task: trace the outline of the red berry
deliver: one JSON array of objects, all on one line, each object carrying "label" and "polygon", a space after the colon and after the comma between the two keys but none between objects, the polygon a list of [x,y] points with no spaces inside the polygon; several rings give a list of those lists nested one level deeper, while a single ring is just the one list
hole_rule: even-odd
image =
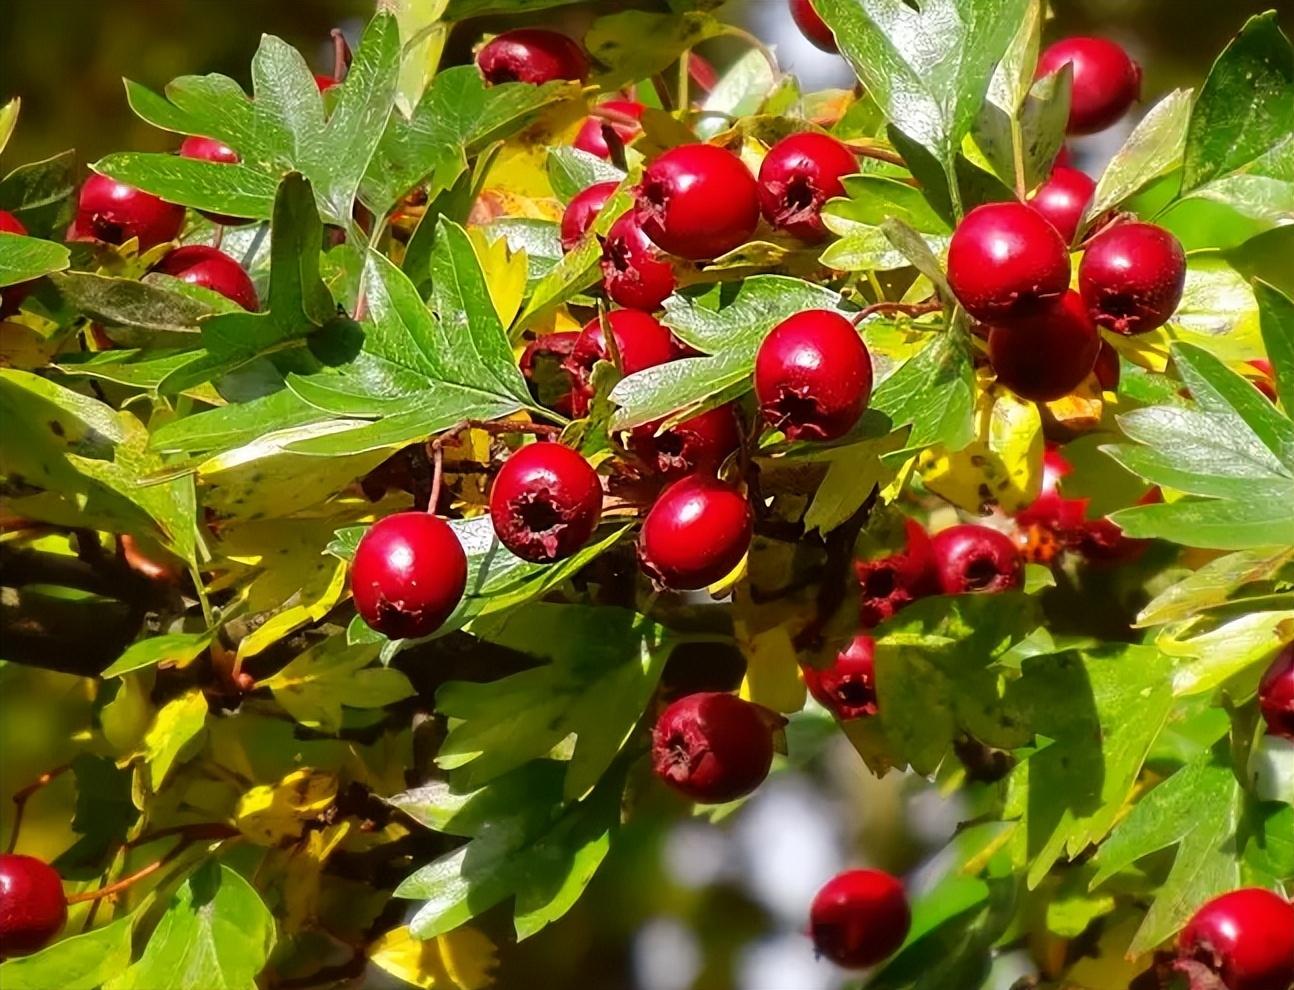
[{"label": "red berry", "polygon": [[592,184],[573,197],[563,213],[560,226],[560,234],[563,250],[568,252],[579,244],[602,209],[618,187],[619,183],[613,180]]},{"label": "red berry", "polygon": [[1071,37],[1052,44],[1041,53],[1037,69],[1038,77],[1054,73],[1067,63],[1071,64],[1073,73],[1070,108],[1067,130],[1070,134],[1089,134],[1104,129],[1117,121],[1140,96],[1141,70],[1120,45],[1106,39],[1093,37]]},{"label": "red berry", "polygon": [[1066,244],[1073,241],[1083,216],[1092,200],[1096,186],[1095,181],[1079,170],[1063,166],[1055,166],[1047,180],[1040,185],[1029,198],[1028,205],[1049,221],[1057,230]]},{"label": "red berry", "polygon": [[1038,314],[1067,291],[1070,277],[1070,262],[1066,244],[1057,229],[1038,212],[1019,202],[987,204],[974,209],[959,223],[950,241],[947,269],[951,287],[966,311],[976,318],[990,323],[1011,320]]},{"label": "red berry", "polygon": [[154,270],[170,275],[188,283],[204,287],[226,297],[248,311],[255,312],[259,310],[259,300],[252,280],[234,258],[216,248],[204,245],[185,245],[172,250],[156,265]]},{"label": "red berry", "polygon": [[[672,336],[667,329],[649,314],[635,309],[621,309],[607,313],[605,319],[611,330],[618,355],[618,366],[624,376],[673,360],[674,355]],[[601,320],[594,317],[583,328],[565,365],[575,382],[572,393],[572,409],[577,416],[585,415],[593,395],[591,377],[594,366],[600,360],[613,360],[608,350]]]},{"label": "red berry", "polygon": [[636,453],[652,468],[666,478],[676,478],[696,472],[714,473],[728,456],[738,449],[741,439],[734,405],[728,404],[699,414],[657,433],[659,422],[648,424],[635,430],[632,437],[632,445]]},{"label": "red berry", "polygon": [[759,221],[758,185],[745,164],[731,151],[709,144],[688,144],[666,151],[646,168],[636,194],[636,216],[646,235],[665,251],[692,260],[712,259],[748,241]]},{"label": "red berry", "polygon": [[1121,366],[1118,351],[1107,341],[1102,339],[1093,371],[1102,390],[1106,391],[1117,392],[1121,376]]},{"label": "red berry", "polygon": [[753,791],[767,776],[773,756],[773,718],[758,706],[727,693],[705,692],[688,695],[672,703],[659,716],[652,733],[652,766],[656,775],[667,784],[699,803],[716,804],[735,800]]},{"label": "red berry", "polygon": [[1294,740],[1294,643],[1285,647],[1276,657],[1262,678],[1259,689],[1259,705],[1270,734]]},{"label": "red berry", "polygon": [[842,177],[859,172],[857,159],[847,147],[835,138],[817,132],[801,132],[787,137],[776,143],[765,156],[759,171],[759,194],[762,214],[770,224],[808,242],[820,241],[828,233],[819,214],[827,199],[844,195]]},{"label": "red berry", "polygon": [[822,669],[806,666],[802,668],[805,683],[813,698],[841,721],[876,715],[877,709],[874,663],[874,639],[870,636],[861,634],[854,637],[846,648],[838,652],[831,666]]},{"label": "red berry", "polygon": [[1149,541],[1129,538],[1117,524],[1106,517],[1086,521],[1077,534],[1076,548],[1089,561],[1112,564],[1126,562],[1140,556]]},{"label": "red berry", "polygon": [[1023,564],[1017,547],[1008,536],[997,530],[973,524],[960,524],[940,532],[933,537],[932,544],[936,575],[941,592],[945,594],[996,593],[1019,587],[1023,580]]},{"label": "red berry", "polygon": [[25,226],[10,212],[6,210],[0,210],[0,232],[15,234],[25,236],[27,233]]},{"label": "red berry", "polygon": [[319,74],[313,76],[317,89],[321,94],[339,83],[338,80],[329,75]]},{"label": "red berry", "polygon": [[1099,333],[1088,317],[1081,298],[1070,290],[1058,304],[1031,318],[1008,326],[995,326],[990,329],[988,341],[990,363],[999,381],[1023,398],[1034,401],[1051,401],[1071,393],[1094,369],[1101,342]]},{"label": "red berry", "polygon": [[1251,383],[1267,398],[1274,403],[1278,401],[1278,394],[1275,387],[1273,370],[1270,362],[1264,359],[1253,359],[1246,363],[1258,372],[1258,376],[1248,376]]},{"label": "red berry", "polygon": [[527,382],[534,397],[544,405],[566,415],[571,415],[572,379],[564,364],[569,357],[580,334],[575,331],[564,331],[541,335],[527,345],[519,361],[519,368]]},{"label": "red berry", "polygon": [[750,544],[753,528],[753,516],[747,499],[735,488],[705,474],[695,474],[671,483],[659,496],[644,520],[638,543],[638,556],[641,567],[658,586],[674,590],[693,590],[705,588],[725,577],[740,563]]},{"label": "red berry", "polygon": [[774,327],[761,344],[755,360],[754,385],[765,421],[792,440],[830,440],[844,435],[854,426],[870,399],[873,375],[869,352],[853,324],[841,314],[825,310],[806,310],[790,317]]},{"label": "red berry", "polygon": [[[603,128],[610,127],[623,145],[628,145],[643,131],[640,125],[619,121],[614,121],[591,115],[583,123],[573,143],[575,148],[604,159],[611,159],[610,151]],[[609,100],[599,104],[602,107],[639,120],[645,109],[644,105],[636,101],[624,100]]]},{"label": "red berry", "polygon": [[67,919],[67,902],[59,874],[45,862],[31,856],[0,853],[0,959],[31,954],[46,946],[62,929]]},{"label": "red berry", "polygon": [[[0,315],[7,315],[18,310],[23,300],[29,293],[36,280],[31,280],[26,282],[8,285],[0,289]],[[0,210],[0,232],[25,236],[27,231],[24,225],[11,213],[5,210]]]},{"label": "red berry", "polygon": [[351,590],[360,616],[369,626],[391,638],[418,638],[429,635],[441,626],[459,604],[467,583],[467,559],[457,536],[447,522],[427,512],[410,512],[389,515],[373,524],[358,543],[351,569]]},{"label": "red berry", "polygon": [[1220,978],[1228,990],[1287,990],[1294,981],[1294,906],[1275,893],[1261,888],[1244,888],[1220,895],[1204,904],[1194,915],[1178,938],[1180,958],[1187,963],[1186,970],[1198,966]]},{"label": "red berry", "polygon": [[621,305],[646,310],[656,309],[676,288],[676,278],[673,264],[643,231],[631,210],[614,222],[603,242],[602,270],[604,288],[613,301]]},{"label": "red berry", "polygon": [[790,0],[789,6],[792,18],[803,35],[816,47],[826,52],[833,53],[838,52],[838,46],[831,30],[813,7],[811,0]]},{"label": "red berry", "polygon": [[509,457],[497,474],[490,492],[490,511],[495,533],[501,543],[518,557],[536,563],[550,563],[569,556],[585,544],[597,526],[601,514],[603,493],[598,476],[587,460],[573,449],[556,442],[538,442],[522,447]]},{"label": "red berry", "polygon": [[176,238],[184,222],[184,208],[103,175],[95,174],[89,177],[81,188],[73,227],[75,236],[92,238],[114,244],[121,244],[133,237],[138,237],[141,251]]},{"label": "red berry", "polygon": [[1060,493],[1061,480],[1072,472],[1072,467],[1055,445],[1048,445],[1043,457],[1043,475],[1040,493],[1029,506],[1016,515],[1016,521],[1023,530],[1035,525],[1056,535],[1062,543],[1066,543],[1077,536],[1078,531],[1083,527],[1086,515],[1087,500],[1067,498]]},{"label": "red berry", "polygon": [[556,80],[585,81],[590,68],[587,56],[579,44],[565,34],[545,29],[524,28],[504,32],[496,36],[478,52],[476,62],[487,84],[494,85],[507,82],[520,82],[538,85]]},{"label": "red berry", "polygon": [[1139,222],[1116,223],[1095,237],[1087,247],[1079,267],[1079,289],[1092,321],[1101,326],[1126,336],[1156,329],[1168,321],[1180,303],[1185,282],[1186,258],[1180,242],[1170,233],[1157,225]]},{"label": "red berry", "polygon": [[855,560],[854,569],[860,588],[860,621],[864,627],[870,628],[889,618],[916,599],[938,592],[930,538],[917,520],[907,519],[905,523],[907,542],[905,550],[874,560]]},{"label": "red berry", "polygon": [[825,884],[815,896],[810,909],[810,932],[817,953],[844,967],[863,968],[885,959],[901,946],[909,931],[911,920],[909,904],[901,882],[893,876],[881,870],[859,869],[840,873]]},{"label": "red berry", "polygon": [[[178,154],[182,157],[225,164],[233,164],[241,161],[240,157],[232,148],[213,138],[197,136],[189,136],[181,143]],[[250,222],[246,219],[201,211],[214,222],[225,225],[238,225]]]}]

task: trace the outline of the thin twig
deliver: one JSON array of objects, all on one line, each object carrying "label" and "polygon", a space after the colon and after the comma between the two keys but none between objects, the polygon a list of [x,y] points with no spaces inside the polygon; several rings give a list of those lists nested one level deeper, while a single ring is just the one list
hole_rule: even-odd
[{"label": "thin twig", "polygon": [[27,801],[37,792],[70,769],[70,764],[65,764],[53,768],[42,773],[31,783],[14,793],[13,798],[15,806],[15,811],[10,840],[7,847],[6,852],[12,854],[16,847]]},{"label": "thin twig", "polygon": [[896,152],[870,145],[865,146],[846,143],[846,147],[858,157],[869,158],[906,168],[907,164],[901,156]]},{"label": "thin twig", "polygon": [[869,316],[879,313],[898,313],[914,317],[942,310],[942,304],[935,299],[921,303],[905,303],[894,301],[883,301],[872,304],[859,311],[853,318],[854,325],[858,325]]},{"label": "thin twig", "polygon": [[532,435],[552,438],[560,434],[561,428],[553,425],[507,421],[487,421],[464,419],[428,442],[426,449],[432,460],[432,479],[427,511],[435,513],[441,491],[443,478],[443,449],[449,443],[455,440],[466,430],[477,429],[493,436],[512,435]]}]

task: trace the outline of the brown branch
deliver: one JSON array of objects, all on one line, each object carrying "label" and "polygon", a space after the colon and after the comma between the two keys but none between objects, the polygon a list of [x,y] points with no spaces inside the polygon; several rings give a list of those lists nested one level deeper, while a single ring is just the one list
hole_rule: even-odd
[{"label": "brown branch", "polygon": [[858,325],[869,316],[880,313],[897,313],[914,317],[942,310],[942,304],[936,300],[930,300],[925,302],[911,304],[899,302],[881,301],[867,306],[853,317],[854,324]]},{"label": "brown branch", "polygon": [[39,775],[36,780],[15,792],[12,799],[16,806],[10,839],[6,852],[12,854],[16,847],[27,802],[33,795],[70,769],[70,764],[64,764],[46,771]]}]

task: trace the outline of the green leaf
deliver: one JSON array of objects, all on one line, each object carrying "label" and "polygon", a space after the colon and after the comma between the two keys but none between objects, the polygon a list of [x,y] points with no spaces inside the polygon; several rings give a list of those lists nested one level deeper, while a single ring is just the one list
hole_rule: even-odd
[{"label": "green leaf", "polygon": [[16,214],[31,234],[37,234],[58,239],[62,237],[71,215],[71,199],[76,190],[79,177],[78,165],[74,151],[66,151],[47,159],[18,166],[0,181],[0,207]]},{"label": "green leaf", "polygon": [[65,938],[30,956],[9,959],[0,965],[0,984],[8,990],[96,990],[130,965],[134,915],[127,915],[95,930]]},{"label": "green leaf", "polygon": [[1098,182],[1094,196],[1083,219],[1088,222],[1110,209],[1117,206],[1155,179],[1165,175],[1180,164],[1185,146],[1187,126],[1192,104],[1192,90],[1178,89],[1170,93],[1149,110],[1108,163]]},{"label": "green leaf", "polygon": [[166,633],[142,639],[134,643],[111,665],[99,675],[105,679],[120,676],[129,672],[164,663],[174,664],[182,667],[198,657],[209,645],[214,636],[211,632],[192,633]]},{"label": "green leaf", "polygon": [[1236,681],[1233,693],[1245,694],[1252,691],[1274,648],[1282,639],[1282,629],[1294,620],[1294,601],[1286,597],[1273,599],[1288,606],[1284,609],[1254,605],[1235,617],[1227,618],[1227,612],[1218,613],[1222,617],[1203,626],[1207,631],[1200,632],[1201,625],[1172,626],[1160,631],[1154,642],[1161,652],[1177,662],[1171,678],[1174,695],[1181,697],[1208,692],[1221,686],[1230,685],[1237,675],[1249,675]]},{"label": "green leaf", "polygon": [[53,282],[65,299],[80,312],[110,326],[128,326],[154,332],[184,333],[196,344],[199,321],[218,310],[202,301],[158,285],[132,279],[79,271],[70,271],[53,276]]},{"label": "green leaf", "polygon": [[159,790],[173,767],[193,756],[204,734],[208,707],[206,699],[201,690],[193,689],[167,703],[158,712],[143,741],[143,756],[146,766],[150,790],[155,793]]},{"label": "green leaf", "polygon": [[701,109],[711,113],[707,116],[702,116],[693,126],[695,133],[704,140],[712,137],[728,126],[727,120],[750,116],[756,113],[774,88],[777,80],[765,54],[759,50],[752,48],[735,61],[724,73],[715,86],[705,97]]},{"label": "green leaf", "polygon": [[905,267],[912,262],[886,234],[883,225],[890,219],[901,220],[920,233],[931,253],[945,254],[951,229],[941,216],[932,208],[919,190],[894,178],[870,174],[844,178],[845,197],[828,201],[822,212],[824,223],[839,238],[830,244],[821,256],[822,263],[831,267],[850,271],[891,270]]},{"label": "green leaf", "polygon": [[[288,431],[318,423],[323,418],[319,410],[303,401],[287,388],[243,403],[234,403],[162,424],[153,433],[152,446],[162,452],[196,452],[220,449],[231,449],[281,431]],[[337,427],[327,424],[333,430]]]},{"label": "green leaf", "polygon": [[378,652],[372,645],[348,646],[341,636],[333,636],[299,655],[277,673],[257,686],[270,688],[276,701],[302,725],[329,733],[337,733],[342,728],[342,708],[371,709],[384,707],[414,695],[415,691],[405,674],[393,669],[368,667]]},{"label": "green leaf", "polygon": [[1034,77],[1041,37],[1042,6],[1039,0],[1029,0],[1013,36],[993,74],[986,95],[987,101],[1010,115],[1014,115],[1023,105],[1034,83]]},{"label": "green leaf", "polygon": [[66,246],[37,238],[0,231],[0,286],[7,286],[26,281],[67,268],[70,262],[70,256]]},{"label": "green leaf", "polygon": [[1250,584],[1271,581],[1294,559],[1294,549],[1282,548],[1239,551],[1210,561],[1178,582],[1161,591],[1137,615],[1137,626],[1145,627],[1182,620],[1201,612],[1227,604],[1239,590]]},{"label": "green leaf", "polygon": [[1294,406],[1294,300],[1266,282],[1255,280],[1254,290],[1259,309],[1261,332],[1266,351],[1272,367],[1279,395],[1287,412]]},{"label": "green leaf", "polygon": [[894,473],[882,463],[881,456],[901,446],[901,434],[891,433],[887,436],[831,449],[828,459],[829,468],[814,493],[803,520],[806,531],[817,530],[824,535],[849,520],[870,496],[873,487],[888,483]]},{"label": "green leaf", "polygon": [[567,202],[589,186],[606,181],[621,182],[626,174],[610,162],[600,157],[573,147],[560,146],[549,149],[546,165],[549,182],[559,198]]},{"label": "green leaf", "polygon": [[972,132],[975,144],[997,177],[1006,185],[1032,189],[1048,176],[1056,156],[1064,142],[1073,72],[1066,66],[1060,71],[1036,80],[1017,112],[1008,112],[991,102],[986,102],[975,122]]},{"label": "green leaf", "polygon": [[598,18],[584,35],[584,45],[596,65],[593,81],[602,91],[610,91],[651,77],[664,71],[688,49],[725,32],[725,26],[709,13],[698,10],[669,13],[628,10]]},{"label": "green leaf", "polygon": [[1224,361],[1236,363],[1247,360],[1261,347],[1257,304],[1250,283],[1218,252],[1193,252],[1188,259],[1186,279],[1181,300],[1166,329],[1171,341],[1200,345]]},{"label": "green leaf", "polygon": [[127,769],[119,768],[111,758],[80,753],[73,760],[71,766],[76,785],[76,804],[71,827],[80,837],[74,845],[60,854],[53,864],[63,877],[79,877],[86,873],[96,876],[102,873],[108,856],[117,852],[140,815],[132,800],[132,773]]},{"label": "green leaf", "polygon": [[17,123],[20,107],[20,98],[14,97],[0,108],[0,153],[5,149]]},{"label": "green leaf", "polygon": [[490,14],[508,14],[525,13],[572,4],[579,0],[448,0],[442,19],[449,21],[457,21]]},{"label": "green leaf", "polygon": [[963,329],[955,328],[938,334],[917,354],[881,383],[872,396],[871,407],[889,416],[895,428],[911,424],[912,428],[904,449],[914,449],[941,443],[950,453],[962,449],[974,438],[973,409],[975,390],[969,335]]}]

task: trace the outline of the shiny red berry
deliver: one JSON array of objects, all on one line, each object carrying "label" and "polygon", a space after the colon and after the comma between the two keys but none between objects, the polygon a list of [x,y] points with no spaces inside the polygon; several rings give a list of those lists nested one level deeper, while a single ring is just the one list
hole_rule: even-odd
[{"label": "shiny red berry", "polygon": [[[30,281],[4,286],[0,291],[0,316],[8,315],[17,311],[35,284],[35,279]],[[11,212],[4,210],[0,210],[0,232],[25,236],[28,232],[24,226]]]},{"label": "shiny red berry", "polygon": [[350,571],[351,589],[359,615],[369,626],[392,639],[424,637],[438,629],[456,608],[466,588],[467,559],[459,539],[447,522],[427,512],[402,512],[383,518],[372,525],[359,542]]},{"label": "shiny red berry", "polygon": [[556,80],[585,81],[590,69],[587,55],[579,44],[567,35],[546,29],[522,28],[501,33],[481,48],[475,60],[486,82],[491,85],[509,82],[520,82],[538,85]]},{"label": "shiny red berry", "polygon": [[1270,734],[1294,740],[1294,643],[1285,647],[1276,657],[1263,676],[1259,688],[1259,705]]},{"label": "shiny red berry", "polygon": [[1067,291],[1070,277],[1070,262],[1066,244],[1057,229],[1038,212],[1023,203],[990,203],[973,209],[956,228],[950,242],[947,265],[949,284],[966,311],[979,320],[991,323],[1018,319],[1040,313]]},{"label": "shiny red berry", "polygon": [[[610,128],[624,146],[630,144],[642,131],[641,125],[619,120],[609,120],[603,117],[590,116],[583,123],[573,143],[573,147],[604,159],[610,159],[611,154],[603,128]],[[598,105],[638,121],[646,109],[644,105],[636,101],[624,100],[608,100]]]},{"label": "shiny red berry", "polygon": [[698,803],[716,804],[735,800],[753,791],[767,776],[773,756],[773,729],[776,719],[758,706],[727,693],[703,692],[686,696],[672,703],[661,713],[653,729],[651,758],[654,773],[667,784]]},{"label": "shiny red berry", "polygon": [[222,251],[208,245],[185,245],[172,250],[155,266],[155,270],[192,284],[206,288],[228,298],[246,310],[256,312],[259,308],[259,300],[252,280],[236,260]]},{"label": "shiny red berry", "polygon": [[1294,906],[1277,894],[1261,888],[1245,888],[1223,894],[1207,902],[1195,913],[1178,937],[1179,957],[1186,972],[1200,968],[1222,980],[1227,990],[1288,990],[1294,983]]},{"label": "shiny red berry", "polygon": [[631,210],[615,221],[604,239],[601,265],[604,288],[611,299],[620,305],[645,310],[654,310],[675,290],[677,282],[673,263],[644,233]]},{"label": "shiny red berry", "polygon": [[910,908],[901,881],[881,870],[859,869],[840,873],[825,884],[815,896],[810,909],[810,933],[817,953],[846,968],[863,968],[877,963],[894,953],[902,944],[908,933],[911,922]]},{"label": "shiny red berry", "polygon": [[877,704],[874,662],[874,641],[871,636],[860,634],[838,653],[829,667],[819,669],[807,665],[802,668],[805,684],[813,698],[840,720],[850,720],[875,715],[878,709]]},{"label": "shiny red berry", "polygon": [[753,516],[748,501],[739,490],[706,474],[695,474],[671,483],[658,497],[644,520],[638,543],[638,558],[643,571],[659,586],[673,590],[695,590],[704,588],[727,576],[741,561],[750,545],[753,529]]},{"label": "shiny red berry", "polygon": [[631,439],[632,448],[648,466],[666,478],[676,478],[696,472],[714,473],[728,456],[738,449],[741,441],[735,407],[730,403],[704,412],[658,432],[659,422],[647,424],[635,430]]},{"label": "shiny red berry", "polygon": [[0,855],[0,959],[26,955],[36,952],[51,942],[63,927],[67,919],[67,903],[60,876],[50,865],[34,857],[10,853]]},{"label": "shiny red berry", "polygon": [[588,186],[571,199],[563,214],[560,225],[560,237],[563,250],[568,252],[579,244],[602,209],[620,184],[613,179]]},{"label": "shiny red berry", "polygon": [[[625,376],[672,360],[675,356],[672,334],[650,314],[634,309],[621,309],[608,312],[604,318],[610,328],[617,352],[616,358],[620,371]],[[585,415],[593,395],[591,379],[593,369],[598,361],[611,361],[614,357],[608,349],[601,318],[594,318],[584,326],[564,367],[573,377],[572,408],[577,416]]]},{"label": "shiny red berry", "polygon": [[1082,383],[1095,366],[1101,343],[1099,332],[1088,317],[1081,298],[1070,290],[1059,303],[1028,319],[990,329],[988,341],[990,363],[1000,382],[1021,397],[1033,401],[1052,401],[1070,393]]},{"label": "shiny red berry", "polygon": [[971,524],[960,524],[941,531],[932,538],[932,549],[939,588],[943,594],[998,593],[1019,587],[1023,580],[1023,562],[1015,543],[1004,533],[988,527]]},{"label": "shiny red berry", "polygon": [[501,543],[516,556],[534,563],[551,563],[571,555],[586,543],[598,524],[602,507],[602,488],[597,474],[587,460],[573,449],[556,442],[538,442],[524,446],[509,456],[495,478],[490,493],[490,513],[495,533]]},{"label": "shiny red berry", "polygon": [[[189,136],[180,144],[179,155],[186,158],[224,164],[233,164],[241,161],[240,157],[232,148],[213,138],[198,136]],[[214,222],[225,225],[239,225],[249,222],[246,218],[234,217],[202,211],[204,215]]]},{"label": "shiny red berry", "polygon": [[157,197],[103,175],[95,174],[89,177],[81,188],[73,228],[74,235],[120,245],[133,237],[138,237],[141,251],[176,238],[184,222],[184,207],[164,202]]},{"label": "shiny red berry", "polygon": [[838,53],[838,46],[832,32],[814,8],[810,0],[790,0],[789,5],[792,18],[803,35],[816,47],[828,53]]},{"label": "shiny red berry", "polygon": [[1053,533],[1063,544],[1075,538],[1084,524],[1087,506],[1087,499],[1065,498],[1060,492],[1061,480],[1072,472],[1072,467],[1056,445],[1048,445],[1043,457],[1043,474],[1040,492],[1030,505],[1016,515],[1016,521],[1022,529],[1036,526]]},{"label": "shiny red berry", "polygon": [[1144,222],[1115,223],[1098,235],[1088,244],[1079,267],[1079,289],[1092,320],[1100,326],[1126,336],[1154,330],[1169,320],[1181,301],[1186,276],[1186,257],[1180,242],[1164,228]]},{"label": "shiny red berry", "polygon": [[854,561],[854,570],[860,589],[860,622],[866,628],[870,628],[891,617],[912,601],[938,592],[931,541],[924,528],[915,519],[906,519],[906,545],[904,550],[878,559]]},{"label": "shiny red berry", "polygon": [[1028,205],[1049,221],[1057,230],[1066,244],[1073,241],[1083,216],[1092,200],[1096,186],[1095,181],[1079,170],[1063,166],[1055,166],[1047,180],[1040,185],[1029,198]]},{"label": "shiny red berry", "polygon": [[755,179],[737,154],[714,145],[690,144],[667,150],[646,168],[636,194],[636,217],[646,235],[664,251],[692,260],[713,259],[749,240],[759,221],[759,190]]},{"label": "shiny red berry", "polygon": [[869,352],[853,324],[841,314],[825,310],[807,310],[791,316],[773,328],[761,344],[755,360],[754,387],[766,423],[792,440],[830,440],[845,435],[854,425],[870,400],[873,376]]},{"label": "shiny red berry", "polygon": [[771,225],[807,242],[815,242],[824,238],[827,232],[820,215],[822,207],[828,199],[844,195],[843,177],[859,171],[857,159],[845,145],[829,135],[813,132],[801,132],[787,137],[773,145],[762,162],[759,173],[760,210]]},{"label": "shiny red berry", "polygon": [[1140,96],[1141,70],[1121,46],[1104,38],[1088,37],[1071,37],[1052,44],[1041,53],[1036,73],[1039,77],[1057,72],[1066,63],[1071,64],[1073,73],[1070,108],[1067,130],[1070,134],[1090,134],[1104,129],[1118,120]]}]

